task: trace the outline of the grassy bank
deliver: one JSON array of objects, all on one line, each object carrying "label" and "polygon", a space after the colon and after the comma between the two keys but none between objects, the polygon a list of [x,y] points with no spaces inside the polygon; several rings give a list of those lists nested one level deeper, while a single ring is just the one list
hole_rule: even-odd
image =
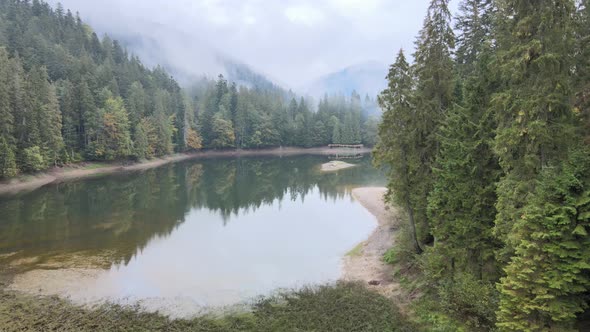
[{"label": "grassy bank", "polygon": [[322,286],[279,295],[272,298],[261,299],[253,307],[251,312],[220,317],[207,316],[186,320],[171,320],[158,314],[141,312],[136,308],[127,308],[114,305],[104,305],[90,310],[77,307],[56,297],[34,297],[0,290],[0,325],[2,331],[208,331],[344,331],[379,331],[414,331],[415,329],[406,321],[392,301],[367,289],[362,283],[340,283],[333,286]]}]

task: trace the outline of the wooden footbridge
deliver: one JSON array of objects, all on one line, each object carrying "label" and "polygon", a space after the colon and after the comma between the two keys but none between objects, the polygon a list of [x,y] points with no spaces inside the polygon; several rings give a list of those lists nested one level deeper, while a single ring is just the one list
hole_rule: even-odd
[{"label": "wooden footbridge", "polygon": [[328,147],[331,148],[346,148],[359,149],[363,148],[363,144],[329,144]]}]

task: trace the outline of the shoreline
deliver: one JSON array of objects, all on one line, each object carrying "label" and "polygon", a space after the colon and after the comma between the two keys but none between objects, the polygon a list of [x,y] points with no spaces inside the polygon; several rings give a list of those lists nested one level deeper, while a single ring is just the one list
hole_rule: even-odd
[{"label": "shoreline", "polygon": [[[404,302],[400,284],[393,277],[393,266],[384,263],[382,259],[384,253],[393,245],[395,236],[394,227],[397,217],[397,210],[388,207],[382,199],[387,189],[382,187],[360,187],[352,190],[352,196],[358,202],[371,214],[376,218],[377,225],[368,238],[361,242],[342,258],[341,275],[338,281],[349,282],[360,282],[368,289],[395,302],[404,313]],[[78,298],[70,292],[73,284],[77,285],[75,289],[81,289],[89,286],[105,269],[92,265],[100,261],[100,259],[81,266],[77,264],[58,267],[48,262],[47,266],[13,274],[10,280],[4,280],[5,286],[0,281],[0,287],[7,291],[26,296],[37,296],[46,297],[55,296],[68,301],[77,307],[86,308],[102,304],[101,300],[97,298],[89,302],[83,298]],[[182,303],[176,303],[172,300],[166,300],[154,298],[145,300],[139,302],[147,312],[158,312],[172,318],[185,318],[192,317],[197,312],[205,313],[209,310],[216,313],[217,307],[199,307],[197,311],[193,306],[183,307]]]},{"label": "shoreline", "polygon": [[[283,148],[257,149],[247,150],[238,149],[236,150],[210,150],[175,154],[150,160],[127,164],[123,161],[110,163],[98,162],[83,162],[62,167],[55,167],[35,174],[27,175],[23,175],[0,182],[0,195],[11,194],[15,194],[21,192],[32,191],[48,184],[61,182],[95,176],[134,171],[139,171],[159,167],[171,163],[195,159],[200,159],[222,157],[261,156],[271,155],[272,156],[289,156],[310,154],[313,155],[322,155],[356,153],[366,154],[371,152],[370,148],[355,149],[331,148],[323,147],[309,148],[285,147]],[[92,167],[92,165],[100,165],[105,163],[105,167]]]},{"label": "shoreline", "polygon": [[385,296],[391,299],[396,298],[400,298],[402,293],[400,284],[393,277],[393,266],[386,264],[383,260],[383,256],[387,250],[393,246],[395,239],[394,229],[398,214],[394,208],[386,205],[383,198],[387,190],[385,187],[360,187],[352,190],[352,196],[357,201],[368,211],[374,216],[377,222],[377,226],[367,239],[360,243],[345,256],[343,260],[342,275],[340,279],[344,281],[360,281],[366,284],[368,288],[372,289]]}]

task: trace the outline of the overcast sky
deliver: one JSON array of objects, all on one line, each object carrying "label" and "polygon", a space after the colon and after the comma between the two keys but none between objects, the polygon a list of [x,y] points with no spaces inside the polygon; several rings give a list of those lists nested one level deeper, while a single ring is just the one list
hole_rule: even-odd
[{"label": "overcast sky", "polygon": [[[323,75],[356,64],[368,61],[377,61],[384,64],[391,63],[396,52],[401,47],[411,52],[415,38],[422,24],[430,0],[166,0],[59,0],[65,8],[80,12],[81,17],[99,32],[139,39],[150,38],[158,42],[158,50],[145,49],[136,51],[149,65],[162,59],[152,55],[164,56],[168,62],[193,74],[202,73],[213,75],[219,70],[215,65],[214,54],[219,53],[226,54],[247,64],[278,82],[294,88],[300,87]],[[453,13],[458,1],[453,0],[451,7]],[[49,0],[50,4],[56,5],[57,0]]]}]

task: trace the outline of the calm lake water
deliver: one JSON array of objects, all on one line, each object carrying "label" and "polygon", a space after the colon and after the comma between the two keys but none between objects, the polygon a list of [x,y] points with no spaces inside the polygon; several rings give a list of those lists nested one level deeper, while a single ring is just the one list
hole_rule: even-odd
[{"label": "calm lake water", "polygon": [[360,166],[332,173],[320,173],[319,165],[330,160],[325,156],[294,156],[290,157],[253,157],[195,160],[172,164],[146,171],[114,175],[47,186],[30,193],[0,197],[0,263],[23,272],[31,270],[88,267],[98,268],[100,272],[77,287],[72,285],[71,297],[95,299],[104,298],[114,301],[127,300],[175,299],[203,306],[221,306],[235,304],[256,296],[269,294],[275,290],[333,281],[340,277],[342,257],[358,243],[366,238],[377,224],[373,216],[351,197],[350,190],[357,186],[384,186],[385,178],[370,165],[370,156],[350,162]]}]

